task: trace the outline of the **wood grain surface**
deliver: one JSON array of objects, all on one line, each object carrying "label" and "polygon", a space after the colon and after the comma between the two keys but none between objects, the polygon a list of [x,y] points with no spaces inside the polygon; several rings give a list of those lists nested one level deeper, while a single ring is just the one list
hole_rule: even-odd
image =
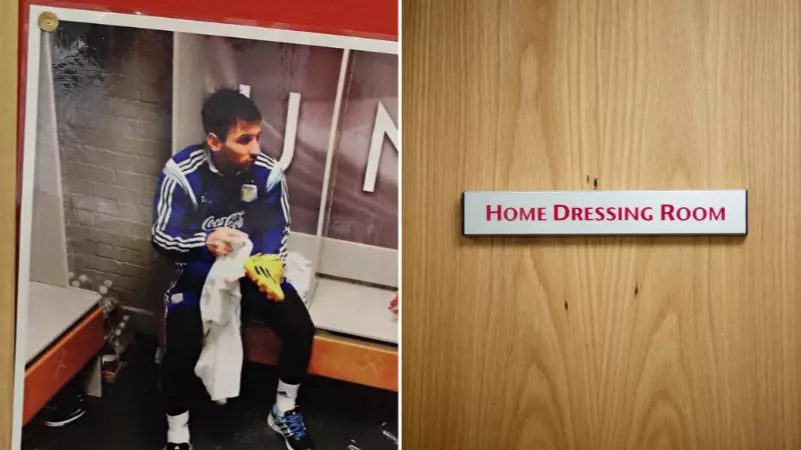
[{"label": "wood grain surface", "polygon": [[[408,0],[403,2],[403,148],[402,433],[404,449],[522,449],[801,449],[801,124],[801,4],[795,0],[666,0],[482,1]],[[460,235],[460,196],[463,190],[592,190],[590,178],[602,189],[668,189],[749,188],[749,233],[748,237],[466,238]]]},{"label": "wood grain surface", "polygon": [[4,250],[0,255],[0,449],[10,449],[11,441],[13,395],[16,298],[15,290],[16,282],[16,260],[15,256],[16,242],[17,132],[17,66],[18,18],[18,1],[4,0],[0,2],[0,46],[0,59],[3,63],[0,69],[0,96],[5,104],[0,109],[0,140],[3,150],[2,164],[0,166],[0,242]]}]

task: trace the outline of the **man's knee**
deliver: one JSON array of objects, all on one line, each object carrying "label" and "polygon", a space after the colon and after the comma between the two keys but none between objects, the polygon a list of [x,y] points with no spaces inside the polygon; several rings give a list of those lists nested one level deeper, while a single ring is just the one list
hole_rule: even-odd
[{"label": "man's knee", "polygon": [[312,342],[316,329],[308,310],[303,303],[299,300],[299,308],[293,308],[293,313],[285,317],[285,323],[282,324],[286,338],[310,343]]},{"label": "man's knee", "polygon": [[299,333],[305,338],[309,340],[313,340],[316,329],[310,315],[307,311],[304,317],[299,325]]}]

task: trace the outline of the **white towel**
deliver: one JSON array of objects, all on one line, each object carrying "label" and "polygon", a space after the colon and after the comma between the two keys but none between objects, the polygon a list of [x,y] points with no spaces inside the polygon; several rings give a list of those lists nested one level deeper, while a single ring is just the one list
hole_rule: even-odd
[{"label": "white towel", "polygon": [[195,368],[195,373],[203,382],[213,401],[224,404],[226,399],[238,397],[240,390],[240,379],[243,360],[243,347],[240,329],[241,323],[241,297],[239,280],[245,275],[244,265],[254,246],[249,239],[226,256],[217,258],[208,275],[204,285],[200,301],[200,308],[203,325],[204,337],[203,349]]},{"label": "white towel", "polygon": [[306,305],[307,303],[307,297],[312,281],[313,276],[312,269],[312,263],[300,254],[295,252],[288,252],[285,262],[285,277],[295,289]]}]

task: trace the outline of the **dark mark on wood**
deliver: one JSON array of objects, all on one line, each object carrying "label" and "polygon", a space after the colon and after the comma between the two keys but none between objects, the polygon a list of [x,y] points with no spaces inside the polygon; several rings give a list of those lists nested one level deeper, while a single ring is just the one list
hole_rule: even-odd
[{"label": "dark mark on wood", "polygon": [[637,281],[635,284],[634,293],[635,297],[637,297],[639,292],[639,284]]},{"label": "dark mark on wood", "polygon": [[564,303],[564,307],[565,311],[568,311],[569,308],[568,303],[566,300]]},{"label": "dark mark on wood", "polygon": [[597,190],[598,188],[598,180],[596,177],[594,180],[594,189]]}]

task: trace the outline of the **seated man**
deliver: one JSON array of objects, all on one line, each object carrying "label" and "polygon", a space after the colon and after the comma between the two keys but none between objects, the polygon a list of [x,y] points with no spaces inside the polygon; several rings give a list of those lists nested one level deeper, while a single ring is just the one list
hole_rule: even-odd
[{"label": "seated man", "polygon": [[[152,243],[157,250],[176,264],[177,277],[165,294],[166,314],[166,350],[162,364],[162,386],[166,401],[168,429],[166,450],[190,450],[189,413],[195,365],[202,351],[203,333],[199,301],[206,277],[216,257],[228,254],[235,242],[247,235],[253,242],[253,254],[275,255],[285,259],[290,220],[285,178],[273,159],[260,151],[261,114],[253,101],[235,90],[221,89],[205,99],[201,115],[206,135],[204,144],[190,146],[175,155],[167,162],[158,182],[154,204],[154,222],[152,228]],[[271,327],[282,341],[282,350],[279,358],[277,398],[268,419],[269,426],[283,436],[289,449],[309,450],[314,448],[295,400],[302,380],[307,372],[315,329],[307,309],[295,289],[280,272],[278,293],[245,277],[241,281],[242,308]]]}]

